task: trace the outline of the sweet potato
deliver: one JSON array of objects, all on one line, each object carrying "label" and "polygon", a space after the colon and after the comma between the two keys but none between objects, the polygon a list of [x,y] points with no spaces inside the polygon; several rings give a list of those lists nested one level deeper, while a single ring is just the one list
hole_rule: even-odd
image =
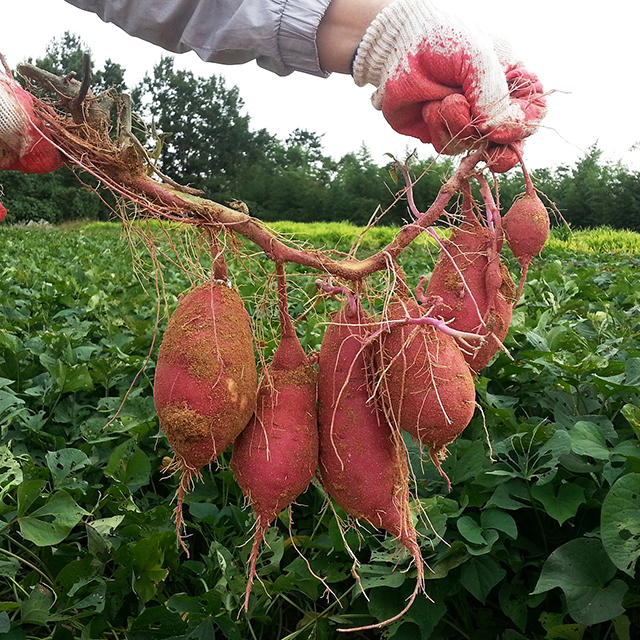
[{"label": "sweet potato", "polygon": [[432,273],[425,291],[425,297],[435,299],[437,303],[433,310],[433,314],[451,322],[452,326],[461,331],[472,331],[480,329],[493,292],[487,289],[487,273],[488,265],[487,248],[493,240],[489,230],[482,226],[473,215],[463,221],[461,225],[454,230],[450,239],[444,242],[437,262]]},{"label": "sweet potato", "polygon": [[158,353],[154,385],[154,402],[161,426],[174,452],[181,477],[176,496],[175,520],[179,539],[182,522],[182,506],[185,495],[204,466],[209,464],[231,444],[248,423],[255,409],[257,388],[257,373],[249,319],[238,292],[224,281],[213,280],[197,287],[182,299],[170,319]]},{"label": "sweet potato", "polygon": [[514,202],[502,220],[502,224],[507,244],[520,264],[521,270],[521,277],[516,298],[516,302],[521,294],[531,260],[541,252],[548,238],[550,230],[550,219],[546,208],[531,186],[527,188],[526,194]]},{"label": "sweet potato", "polygon": [[318,463],[317,376],[298,339],[287,311],[285,297],[281,304],[281,339],[272,361],[261,381],[258,392],[256,412],[249,424],[234,442],[231,463],[234,476],[256,515],[256,529],[249,561],[249,574],[244,607],[248,610],[249,598],[256,571],[256,563],[261,542],[272,521],[306,489],[314,477]]},{"label": "sweet potato", "polygon": [[394,431],[375,402],[370,399],[373,382],[372,361],[368,350],[363,349],[363,342],[371,322],[359,303],[353,300],[351,306],[347,305],[333,316],[324,336],[319,356],[319,423],[320,445],[319,471],[323,488],[348,515],[367,522],[392,534],[414,559],[418,574],[415,590],[405,609],[391,620],[367,628],[379,627],[402,616],[411,605],[423,581],[423,563],[410,513],[408,474],[405,449],[399,432]]},{"label": "sweet potato", "polygon": [[477,372],[487,364],[501,347],[511,322],[511,312],[504,303],[511,281],[510,275],[500,260],[500,251],[502,244],[502,231],[500,227],[490,230],[488,226],[481,224],[473,210],[470,192],[466,192],[463,201],[464,221],[455,228],[450,239],[444,243],[422,299],[430,307],[429,314],[447,322],[448,326],[459,331],[476,333],[486,337],[480,348],[463,350],[464,358],[473,371]]},{"label": "sweet potato", "polygon": [[500,263],[501,284],[490,308],[485,322],[486,332],[485,342],[467,358],[467,363],[473,372],[477,373],[490,363],[496,353],[503,348],[503,344],[509,329],[513,312],[513,302],[516,296],[516,287],[506,266]]},{"label": "sweet potato", "polygon": [[[475,389],[473,379],[464,357],[454,338],[433,326],[424,324],[410,325],[411,318],[419,319],[423,311],[416,301],[405,296],[399,296],[390,303],[387,310],[387,318],[391,325],[390,332],[381,335],[379,346],[380,362],[381,390],[388,412],[393,418],[397,427],[406,431],[428,449],[430,457],[441,474],[448,480],[441,467],[441,462],[446,454],[446,446],[455,440],[471,421],[475,408]],[[404,319],[409,319],[409,324],[393,324]]]}]

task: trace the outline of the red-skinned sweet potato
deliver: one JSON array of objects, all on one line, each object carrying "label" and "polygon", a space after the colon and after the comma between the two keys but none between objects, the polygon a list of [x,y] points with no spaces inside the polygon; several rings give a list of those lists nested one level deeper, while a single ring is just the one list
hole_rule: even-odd
[{"label": "red-skinned sweet potato", "polygon": [[496,353],[503,348],[503,344],[509,329],[513,312],[513,302],[516,296],[516,287],[506,266],[500,263],[501,285],[488,312],[485,324],[487,333],[484,342],[466,359],[471,370],[476,373],[480,371],[490,363]]},{"label": "red-skinned sweet potato", "polygon": [[225,281],[214,280],[198,286],[182,299],[170,319],[159,349],[154,380],[154,402],[161,426],[174,452],[181,477],[176,499],[175,519],[179,540],[182,523],[182,504],[185,496],[202,468],[210,463],[231,444],[248,423],[255,409],[257,386],[257,373],[249,318],[238,292]]},{"label": "red-skinned sweet potato", "polygon": [[541,252],[548,238],[550,230],[550,219],[546,208],[531,185],[524,196],[515,201],[503,218],[502,224],[507,244],[520,264],[521,270],[521,278],[516,297],[516,302],[520,297],[531,260]]},{"label": "red-skinned sweet potato", "polygon": [[[467,364],[476,373],[489,363],[497,351],[501,349],[510,325],[512,312],[505,300],[514,298],[511,292],[512,280],[508,271],[500,261],[500,251],[502,244],[502,230],[500,226],[490,230],[488,226],[481,224],[474,212],[470,190],[464,193],[463,208],[464,220],[454,230],[450,239],[444,242],[439,257],[422,298],[429,307],[429,316],[443,319],[451,328],[459,331],[476,333],[485,337],[484,342],[477,348],[466,348],[463,352]],[[498,226],[501,221],[496,213]]]},{"label": "red-skinned sweet potato", "polygon": [[486,313],[498,287],[490,276],[494,265],[489,265],[488,250],[494,240],[488,229],[480,224],[472,211],[453,232],[450,239],[443,242],[443,246],[425,291],[425,299],[437,301],[430,315],[442,318],[459,331],[484,333],[483,325]]},{"label": "red-skinned sweet potato", "polygon": [[[380,388],[388,412],[393,418],[397,427],[406,431],[428,449],[430,457],[442,475],[448,480],[441,467],[441,462],[446,454],[446,446],[455,440],[471,421],[475,408],[475,389],[473,379],[464,357],[454,338],[433,326],[424,324],[412,325],[411,318],[420,319],[423,310],[416,301],[405,296],[394,298],[387,308],[387,319],[391,324],[390,332],[381,335],[379,346],[379,362]],[[393,324],[407,318],[407,324]]]},{"label": "red-skinned sweet potato", "polygon": [[[249,574],[244,607],[248,610],[250,592],[256,572],[256,563],[260,545],[271,522],[303,492],[307,489],[316,472],[318,461],[317,374],[301,346],[286,308],[286,291],[280,298],[281,320],[281,339],[271,363],[261,381],[258,392],[256,412],[249,424],[234,442],[231,463],[234,476],[256,515],[256,529],[249,561]],[[281,292],[285,288],[282,281]]]},{"label": "red-skinned sweet potato", "polygon": [[376,628],[397,619],[405,613],[411,605],[423,581],[423,563],[411,517],[406,452],[399,432],[392,429],[381,410],[371,398],[373,383],[373,362],[369,351],[362,348],[371,321],[357,301],[353,301],[333,316],[324,336],[319,357],[319,413],[320,457],[319,468],[321,482],[326,491],[347,514],[390,532],[413,557],[418,573],[416,588],[405,609],[392,619],[379,624],[361,628]]}]

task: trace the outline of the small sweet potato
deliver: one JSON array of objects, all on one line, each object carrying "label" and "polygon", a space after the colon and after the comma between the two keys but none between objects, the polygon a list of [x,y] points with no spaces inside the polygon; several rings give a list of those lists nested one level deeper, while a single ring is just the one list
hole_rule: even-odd
[{"label": "small sweet potato", "polygon": [[249,598],[256,571],[256,563],[261,542],[272,521],[302,493],[306,490],[315,475],[318,461],[317,374],[301,346],[287,312],[284,308],[281,317],[282,336],[272,361],[261,381],[258,392],[256,412],[249,424],[234,442],[231,463],[234,476],[256,515],[256,529],[249,561],[249,574],[244,607],[248,610]]},{"label": "small sweet potato", "polygon": [[546,208],[535,192],[532,185],[529,185],[525,195],[515,201],[502,220],[502,224],[507,244],[520,264],[521,270],[521,278],[516,297],[517,301],[521,294],[531,260],[541,252],[548,238],[550,230],[550,219]]}]

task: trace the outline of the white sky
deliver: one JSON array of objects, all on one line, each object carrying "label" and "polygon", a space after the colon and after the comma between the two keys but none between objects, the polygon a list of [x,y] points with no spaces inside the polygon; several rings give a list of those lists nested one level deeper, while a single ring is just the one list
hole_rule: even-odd
[{"label": "white sky", "polygon": [[[624,0],[589,5],[576,0],[538,0],[534,3],[505,0],[450,0],[450,6],[473,16],[488,31],[507,36],[529,68],[541,77],[546,90],[555,90],[549,98],[549,113],[540,131],[528,141],[524,154],[529,168],[552,167],[577,161],[597,141],[608,160],[621,161],[633,168],[640,167],[640,152],[630,148],[640,142],[639,89],[632,71],[639,59],[637,26],[640,20],[640,4]],[[383,163],[386,151],[400,157],[416,147],[423,158],[432,152],[417,140],[395,134],[370,103],[371,87],[357,88],[350,77],[336,74],[325,80],[297,73],[281,78],[250,63],[238,67],[204,63],[193,53],[176,56],[176,66],[191,69],[197,76],[224,75],[228,86],[237,85],[254,128],[263,128],[283,139],[296,127],[322,134],[325,151],[336,159],[366,143],[376,162]],[[127,69],[126,83],[132,87],[160,60],[163,50],[127,35],[115,26],[103,23],[97,16],[74,8],[62,0],[0,0],[0,49],[12,68],[28,57],[42,57],[50,40],[68,31],[78,34],[91,49],[97,68],[109,57]]]}]

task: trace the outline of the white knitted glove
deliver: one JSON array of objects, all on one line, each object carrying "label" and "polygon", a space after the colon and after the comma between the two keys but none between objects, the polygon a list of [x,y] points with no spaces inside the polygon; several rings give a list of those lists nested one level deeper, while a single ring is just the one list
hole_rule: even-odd
[{"label": "white knitted glove", "polygon": [[60,153],[46,136],[42,132],[44,128],[33,107],[34,103],[32,96],[27,92],[10,76],[0,71],[0,170],[15,170],[25,173],[47,173],[59,169],[63,161]]},{"label": "white knitted glove", "polygon": [[[415,137],[434,146],[439,153],[456,154],[476,146],[480,139],[489,139],[493,148],[516,144],[535,131],[546,110],[546,101],[537,77],[524,69],[504,41],[495,41],[475,27],[450,14],[435,0],[396,0],[379,13],[367,30],[359,47],[353,65],[354,81],[360,86],[371,84],[378,88],[372,96],[373,105],[382,111],[389,124],[398,132]],[[505,170],[517,162],[517,156],[512,152],[506,160],[503,152],[493,156],[501,155],[500,170]]]}]

